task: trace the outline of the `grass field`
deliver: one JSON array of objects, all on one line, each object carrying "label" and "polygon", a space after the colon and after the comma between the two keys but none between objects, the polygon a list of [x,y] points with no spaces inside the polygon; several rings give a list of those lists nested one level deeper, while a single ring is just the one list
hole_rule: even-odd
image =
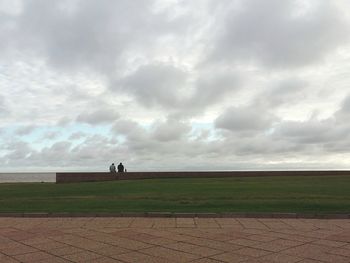
[{"label": "grass field", "polygon": [[334,176],[328,177],[275,177],[195,179],[191,178],[183,179],[157,179],[87,183],[62,184],[44,183],[0,184],[0,212],[284,212],[323,213],[350,213],[350,177]]}]

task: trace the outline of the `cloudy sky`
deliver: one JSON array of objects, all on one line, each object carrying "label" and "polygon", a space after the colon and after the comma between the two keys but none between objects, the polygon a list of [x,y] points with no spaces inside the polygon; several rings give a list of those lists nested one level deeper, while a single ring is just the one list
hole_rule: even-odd
[{"label": "cloudy sky", "polygon": [[0,0],[0,171],[58,171],[71,170],[102,171],[107,169],[111,162],[123,162],[129,171],[152,170],[235,170],[276,169],[350,169],[350,2],[346,0],[147,0],[140,1],[120,0]]}]

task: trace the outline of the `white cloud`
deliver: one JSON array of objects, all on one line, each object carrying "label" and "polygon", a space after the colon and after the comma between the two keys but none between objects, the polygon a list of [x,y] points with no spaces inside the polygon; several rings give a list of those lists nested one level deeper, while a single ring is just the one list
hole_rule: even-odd
[{"label": "white cloud", "polygon": [[348,96],[350,60],[349,24],[350,6],[347,1],[238,0],[234,1],[198,0],[189,1],[151,0],[136,2],[125,0],[69,0],[48,2],[44,0],[2,0],[0,7],[0,167],[7,170],[77,170],[81,169],[105,170],[111,162],[124,162],[129,170],[218,169],[270,169],[323,167],[334,168],[350,168],[345,161],[350,155],[349,132],[350,100]]}]

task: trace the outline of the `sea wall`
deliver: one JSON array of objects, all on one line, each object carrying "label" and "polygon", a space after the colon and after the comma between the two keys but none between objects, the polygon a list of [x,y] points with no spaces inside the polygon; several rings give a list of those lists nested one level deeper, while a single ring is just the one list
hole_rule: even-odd
[{"label": "sea wall", "polygon": [[284,176],[335,176],[339,175],[344,176],[350,176],[350,171],[201,171],[197,172],[135,172],[119,173],[115,174],[98,172],[94,173],[89,172],[89,173],[78,172],[70,173],[56,173],[56,183],[64,183],[87,182],[122,180],[147,179],[164,178],[211,178],[234,177],[249,177]]}]

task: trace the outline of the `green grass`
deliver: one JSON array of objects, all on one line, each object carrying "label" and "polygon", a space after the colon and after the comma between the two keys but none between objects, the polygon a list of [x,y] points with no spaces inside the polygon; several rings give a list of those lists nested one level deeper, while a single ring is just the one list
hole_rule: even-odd
[{"label": "green grass", "polygon": [[334,176],[327,177],[275,177],[196,179],[191,178],[183,179],[157,179],[88,183],[61,184],[43,183],[32,183],[0,184],[0,212],[292,212],[315,213],[350,213],[350,177]]}]

